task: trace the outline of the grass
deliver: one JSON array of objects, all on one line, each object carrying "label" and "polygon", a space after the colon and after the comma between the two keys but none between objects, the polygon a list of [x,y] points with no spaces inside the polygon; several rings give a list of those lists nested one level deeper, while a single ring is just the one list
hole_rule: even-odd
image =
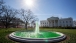
[{"label": "grass", "polygon": [[[47,28],[42,28],[39,30],[50,31],[54,31],[61,32],[67,35],[70,39],[65,40],[65,41],[59,43],[76,43],[76,29],[57,29],[53,28],[55,29]],[[15,31],[25,30],[26,29],[18,28],[11,28],[9,29],[0,29],[0,43],[15,43],[15,42],[10,40],[6,38],[6,34],[7,35]],[[28,29],[31,30],[33,29]]]}]

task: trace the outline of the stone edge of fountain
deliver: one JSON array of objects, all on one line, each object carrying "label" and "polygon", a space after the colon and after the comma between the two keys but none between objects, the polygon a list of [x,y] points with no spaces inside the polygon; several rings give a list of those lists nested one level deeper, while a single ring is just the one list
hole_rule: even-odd
[{"label": "stone edge of fountain", "polygon": [[[66,35],[62,34],[62,36],[57,38],[50,38],[46,39],[42,38],[40,39],[34,38],[36,39],[30,38],[22,38],[14,36],[14,33],[13,35],[14,32],[12,33],[8,36],[11,40],[19,42],[46,42],[46,40],[49,42],[59,42],[66,39]],[[56,32],[59,33],[61,32]]]}]

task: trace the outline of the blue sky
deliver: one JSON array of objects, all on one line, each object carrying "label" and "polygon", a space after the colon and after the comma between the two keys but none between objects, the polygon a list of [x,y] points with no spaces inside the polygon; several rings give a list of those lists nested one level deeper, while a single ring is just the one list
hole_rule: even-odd
[{"label": "blue sky", "polygon": [[[35,16],[36,14],[40,21],[41,20],[45,20],[50,17],[53,16],[61,18],[65,18],[72,17],[75,21],[76,19],[76,0],[36,0],[35,3],[34,7],[32,8],[31,9]],[[23,0],[4,0],[5,4],[11,6],[12,8],[19,9],[24,8],[22,9],[27,9],[25,3],[24,4]]]}]

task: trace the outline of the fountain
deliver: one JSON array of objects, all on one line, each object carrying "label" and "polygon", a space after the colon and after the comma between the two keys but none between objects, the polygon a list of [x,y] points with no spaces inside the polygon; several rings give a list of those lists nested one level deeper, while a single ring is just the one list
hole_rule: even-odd
[{"label": "fountain", "polygon": [[39,26],[37,21],[36,24],[35,31],[17,31],[10,34],[9,35],[8,37],[12,40],[15,41],[23,43],[50,43],[48,42],[52,43],[56,43],[61,41],[65,39],[66,39],[66,35],[63,34],[59,32],[49,31],[39,31]]}]

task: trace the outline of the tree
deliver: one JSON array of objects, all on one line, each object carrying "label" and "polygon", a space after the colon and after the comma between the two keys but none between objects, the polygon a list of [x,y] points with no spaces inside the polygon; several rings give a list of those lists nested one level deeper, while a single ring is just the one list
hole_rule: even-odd
[{"label": "tree", "polygon": [[14,20],[13,18],[11,22],[10,25],[11,23],[10,27],[18,28],[20,25],[21,27],[24,22],[19,18],[14,18]]},{"label": "tree", "polygon": [[7,6],[4,6],[3,11],[3,13],[1,15],[2,18],[0,20],[5,27],[6,28],[8,28],[10,26],[10,22],[14,19],[12,18],[15,18],[16,13],[17,15],[17,11],[16,10],[11,8]]},{"label": "tree", "polygon": [[3,12],[4,6],[4,1],[2,0],[0,0],[0,17]]},{"label": "tree", "polygon": [[25,28],[27,31],[27,27],[28,23],[32,23],[31,22],[36,20],[36,16],[34,15],[33,14],[31,10],[27,10],[21,9],[21,13],[23,20],[25,23]]},{"label": "tree", "polygon": [[10,7],[6,5],[5,5],[3,0],[0,0],[0,27],[3,27],[8,28],[11,24],[11,26],[14,25],[19,25],[17,21],[17,23],[13,23],[16,22],[18,17],[16,16],[18,13],[18,11],[17,10]]}]

